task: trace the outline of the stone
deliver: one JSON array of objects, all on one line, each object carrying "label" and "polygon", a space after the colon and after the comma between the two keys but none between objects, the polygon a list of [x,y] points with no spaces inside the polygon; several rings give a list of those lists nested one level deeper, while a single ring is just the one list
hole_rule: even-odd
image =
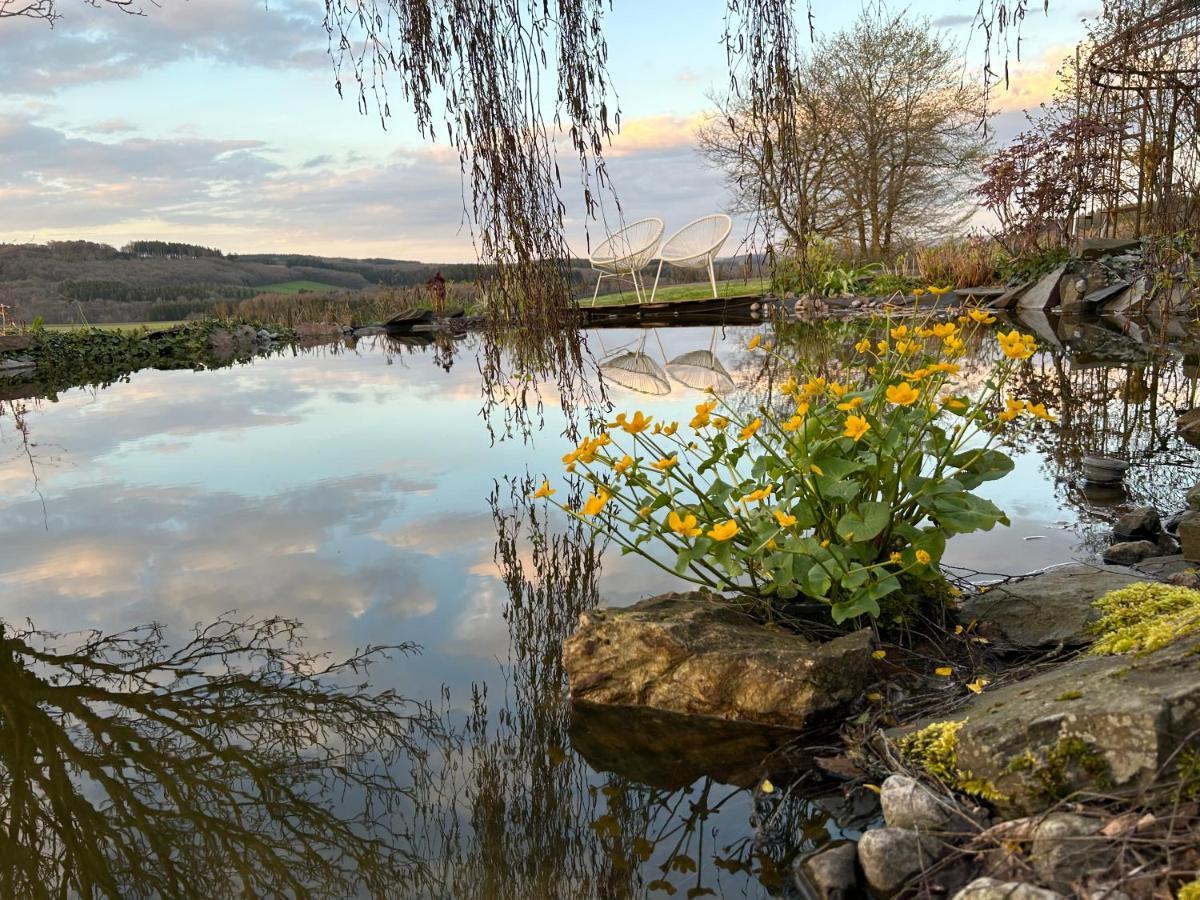
[{"label": "stone", "polygon": [[1018,309],[1046,310],[1053,308],[1060,303],[1059,286],[1067,268],[1063,264],[1041,278],[1018,299],[1017,303]]},{"label": "stone", "polygon": [[1142,789],[1154,783],[1160,772],[1167,769],[1179,748],[1200,730],[1200,638],[1191,635],[1145,656],[1082,656],[1026,680],[1000,686],[970,700],[954,717],[965,721],[956,736],[957,768],[987,782],[1004,798],[996,804],[1006,811],[1033,813],[1049,807],[1074,790]]},{"label": "stone", "polygon": [[20,333],[8,335],[0,335],[0,353],[5,353],[19,351],[28,349],[33,346],[36,341],[35,336],[31,333]]},{"label": "stone", "polygon": [[1115,565],[1130,566],[1161,553],[1158,543],[1146,540],[1137,540],[1135,541],[1124,541],[1112,545],[1104,551],[1102,558],[1105,563]]},{"label": "stone", "polygon": [[1091,604],[1102,595],[1145,578],[1125,567],[1074,563],[1055,567],[1042,573],[993,587],[987,593],[969,595],[958,616],[965,622],[978,620],[981,632],[998,644],[1022,650],[1044,650],[1060,645],[1077,646],[1090,642],[1085,628],[1100,616]]},{"label": "stone", "polygon": [[1176,421],[1177,431],[1180,437],[1185,441],[1195,447],[1200,447],[1200,408],[1193,408],[1178,416]]},{"label": "stone", "polygon": [[30,369],[36,367],[36,361],[31,357],[27,355],[19,355],[17,356],[7,357],[0,359],[0,371],[10,371]]},{"label": "stone", "polygon": [[597,610],[582,613],[578,630],[563,642],[563,662],[573,700],[598,704],[659,709],[679,713],[794,728],[801,728],[833,715],[861,698],[872,679],[872,637],[866,629],[822,643],[763,626],[708,591],[664,594],[621,609]]},{"label": "stone", "polygon": [[868,885],[879,894],[890,896],[900,890],[905,884],[935,863],[945,853],[945,845],[934,838],[901,828],[884,827],[869,830],[863,834],[858,843],[858,860]]},{"label": "stone", "polygon": [[1021,295],[1031,286],[1027,283],[1022,283],[1010,288],[1000,295],[989,302],[987,306],[992,309],[1002,310],[1010,308],[1017,303]]},{"label": "stone", "polygon": [[1185,497],[1188,510],[1200,511],[1200,484],[1197,484],[1188,490]]},{"label": "stone", "polygon": [[1195,563],[1200,563],[1200,511],[1191,510],[1181,517],[1177,529],[1177,536],[1181,546],[1182,554],[1185,560]]},{"label": "stone", "polygon": [[[1096,860],[1097,841],[1091,838],[1101,827],[1101,820],[1069,813],[1051,813],[1035,827],[1030,853],[1030,858],[1039,881],[1052,888],[1061,891],[1072,891],[1074,884],[1089,870],[1089,862]],[[1106,867],[1111,860],[1103,859],[1101,864]]]},{"label": "stone", "polygon": [[950,830],[961,830],[971,823],[951,799],[939,796],[916,779],[902,775],[890,775],[881,786],[880,800],[885,823],[888,827],[901,828],[926,832],[940,832]]},{"label": "stone", "polygon": [[797,879],[807,885],[818,900],[846,900],[858,896],[857,854],[855,844],[847,840],[830,844],[801,860],[796,867]]},{"label": "stone", "polygon": [[1141,239],[1111,238],[1088,238],[1081,241],[1079,254],[1082,259],[1092,260],[1111,255],[1141,251]]},{"label": "stone", "polygon": [[1133,508],[1121,516],[1114,525],[1113,531],[1116,536],[1126,539],[1152,539],[1161,533],[1161,521],[1156,508],[1149,506]]},{"label": "stone", "polygon": [[1062,894],[1022,882],[1004,882],[985,877],[976,879],[964,887],[954,895],[953,900],[1066,900]]}]

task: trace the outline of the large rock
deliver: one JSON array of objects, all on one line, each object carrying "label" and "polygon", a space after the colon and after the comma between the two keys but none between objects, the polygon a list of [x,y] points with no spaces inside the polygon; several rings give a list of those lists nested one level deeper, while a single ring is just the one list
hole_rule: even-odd
[{"label": "large rock", "polygon": [[1111,255],[1141,251],[1141,240],[1134,238],[1086,238],[1081,241],[1079,255],[1086,260],[1092,260]]},{"label": "large rock", "polygon": [[988,691],[973,700],[955,717],[966,720],[957,734],[957,768],[988,782],[1004,797],[999,806],[1029,812],[1046,808],[1073,790],[1146,787],[1168,766],[1178,748],[1200,731],[1200,638],[1184,638],[1147,656],[1083,656],[1042,674]]},{"label": "large rock", "polygon": [[859,895],[856,861],[857,856],[855,844],[845,841],[829,845],[801,860],[796,867],[797,879],[810,888],[818,900],[848,900]]},{"label": "large rock", "polygon": [[1114,526],[1114,535],[1124,540],[1153,539],[1162,532],[1160,516],[1153,506],[1143,506],[1131,509],[1119,517]]},{"label": "large rock", "polygon": [[954,895],[953,900],[1065,900],[1064,896],[1056,892],[1020,882],[1004,882],[989,878],[978,878],[967,885]]},{"label": "large rock", "polygon": [[880,800],[885,823],[889,827],[929,832],[961,831],[971,823],[952,800],[938,795],[917,780],[903,775],[891,775],[883,783],[880,794]]},{"label": "large rock", "polygon": [[959,617],[965,621],[978,620],[982,632],[999,644],[1020,649],[1049,649],[1058,645],[1077,646],[1088,642],[1086,627],[1100,617],[1092,603],[1104,594],[1146,578],[1124,567],[1101,565],[1069,564],[1050,569],[1042,573],[994,587],[985,593],[971,595],[964,603]]},{"label": "large rock", "polygon": [[1200,408],[1193,408],[1179,415],[1176,422],[1179,436],[1194,447],[1200,447]]},{"label": "large rock", "polygon": [[1105,550],[1102,556],[1104,562],[1108,564],[1131,566],[1149,558],[1158,555],[1162,552],[1157,543],[1146,540],[1132,540],[1114,544]]},{"label": "large rock", "polygon": [[1060,300],[1059,285],[1065,274],[1066,266],[1062,265],[1041,278],[1018,299],[1017,306],[1021,309],[1045,310],[1057,306]]},{"label": "large rock", "polygon": [[884,827],[869,830],[863,834],[858,843],[858,860],[868,885],[878,894],[888,897],[901,889],[906,883],[933,865],[945,852],[947,846],[934,838],[901,828]]},{"label": "large rock", "polygon": [[563,661],[573,699],[590,703],[655,709],[794,728],[805,727],[861,698],[870,680],[872,640],[866,629],[822,644],[763,626],[706,591],[660,595],[623,609],[597,610],[582,614],[578,631],[563,642]]},{"label": "large rock", "polygon": [[1177,533],[1181,546],[1182,555],[1187,562],[1200,563],[1200,511],[1190,510],[1180,518],[1177,528]]}]

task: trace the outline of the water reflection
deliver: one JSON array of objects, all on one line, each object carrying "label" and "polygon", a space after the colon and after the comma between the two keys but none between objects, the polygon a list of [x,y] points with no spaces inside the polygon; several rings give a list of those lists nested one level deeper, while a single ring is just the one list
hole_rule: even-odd
[{"label": "water reflection", "polygon": [[396,775],[421,757],[416,751],[434,725],[430,712],[390,691],[372,692],[359,677],[379,648],[334,664],[303,651],[296,623],[282,618],[240,621],[225,617],[200,628],[174,650],[160,628],[143,627],[116,634],[59,635],[0,627],[0,782],[3,786],[3,827],[0,833],[0,892],[9,897],[349,896],[361,891],[380,897],[414,877],[421,863],[395,826],[406,791]]}]

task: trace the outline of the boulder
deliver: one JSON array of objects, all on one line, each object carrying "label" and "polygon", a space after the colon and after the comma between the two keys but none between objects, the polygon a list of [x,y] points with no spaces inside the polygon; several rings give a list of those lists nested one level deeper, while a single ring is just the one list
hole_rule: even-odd
[{"label": "boulder", "polygon": [[1120,538],[1129,540],[1148,539],[1152,540],[1160,534],[1162,529],[1159,515],[1156,509],[1150,506],[1133,508],[1121,516],[1114,525],[1114,535]]},{"label": "boulder", "polygon": [[1200,511],[1200,484],[1197,484],[1188,490],[1185,497],[1188,510]]},{"label": "boulder", "polygon": [[1004,882],[989,878],[978,878],[964,887],[954,895],[953,900],[1065,900],[1062,894],[1021,882]]},{"label": "boulder", "polygon": [[957,768],[989,783],[1004,798],[997,805],[1010,810],[1037,812],[1078,789],[1146,788],[1169,765],[1179,747],[1200,729],[1200,640],[1193,635],[1144,656],[1083,656],[1026,680],[991,689],[970,701],[956,717],[965,720],[956,737]]},{"label": "boulder", "polygon": [[30,333],[18,333],[16,334],[0,335],[0,353],[7,353],[30,349],[36,342],[36,338],[34,334]]},{"label": "boulder", "polygon": [[[1030,857],[1039,881],[1057,890],[1070,892],[1074,885],[1089,869],[1089,862],[1097,860],[1097,840],[1091,838],[1103,825],[1100,820],[1074,814],[1060,812],[1049,815],[1037,825],[1034,831]],[[1103,857],[1101,865],[1106,866],[1112,861]]]},{"label": "boulder", "polygon": [[868,885],[878,894],[888,896],[896,893],[908,882],[929,867],[944,855],[947,846],[934,838],[901,828],[884,827],[869,830],[863,834],[858,843],[858,860]]},{"label": "boulder", "polygon": [[1200,447],[1200,408],[1193,408],[1179,415],[1176,420],[1177,432],[1183,440],[1195,447]]},{"label": "boulder", "polygon": [[859,895],[856,862],[857,858],[856,845],[848,841],[841,841],[826,846],[801,860],[796,867],[796,878],[808,887],[818,900],[848,900]]},{"label": "boulder", "polygon": [[1134,541],[1125,541],[1111,545],[1103,554],[1103,561],[1108,564],[1130,566],[1162,553],[1157,543],[1146,540],[1136,540]]},{"label": "boulder", "polygon": [[1076,646],[1088,643],[1085,628],[1099,617],[1092,602],[1108,592],[1145,578],[1124,567],[1075,563],[1056,567],[1039,574],[1006,583],[992,588],[987,593],[969,595],[958,617],[965,621],[977,620],[983,633],[999,644],[1026,650],[1049,649],[1059,645]]},{"label": "boulder", "polygon": [[708,591],[664,594],[623,609],[596,610],[582,613],[578,630],[563,642],[563,660],[572,697],[579,702],[627,707],[646,707],[673,712],[800,729],[832,715],[861,698],[872,677],[872,637],[865,629],[821,644],[780,630],[766,628]]},{"label": "boulder", "polygon": [[1079,257],[1086,260],[1093,260],[1106,256],[1141,251],[1141,239],[1121,238],[1088,238],[1081,240]]},{"label": "boulder", "polygon": [[1056,306],[1060,303],[1059,286],[1067,268],[1063,264],[1041,278],[1018,299],[1017,306],[1021,309],[1046,310]]},{"label": "boulder", "polygon": [[880,800],[885,824],[889,827],[929,832],[960,831],[974,824],[950,798],[940,796],[915,779],[902,775],[890,775],[881,786]]},{"label": "boulder", "polygon": [[1200,511],[1190,510],[1181,517],[1177,529],[1177,534],[1181,547],[1182,554],[1185,560],[1195,563],[1200,563]]}]

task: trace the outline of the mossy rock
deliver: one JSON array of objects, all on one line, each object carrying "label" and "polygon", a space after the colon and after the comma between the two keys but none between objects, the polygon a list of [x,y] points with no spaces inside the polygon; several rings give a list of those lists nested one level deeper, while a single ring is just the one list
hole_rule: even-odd
[{"label": "mossy rock", "polygon": [[1200,727],[1200,635],[1194,635],[1140,656],[1084,656],[1027,680],[988,690],[973,700],[951,721],[908,730],[912,736],[894,733],[900,750],[915,764],[952,785],[1014,812],[1037,812],[1075,792],[1151,786],[1158,773],[1193,750]]}]

